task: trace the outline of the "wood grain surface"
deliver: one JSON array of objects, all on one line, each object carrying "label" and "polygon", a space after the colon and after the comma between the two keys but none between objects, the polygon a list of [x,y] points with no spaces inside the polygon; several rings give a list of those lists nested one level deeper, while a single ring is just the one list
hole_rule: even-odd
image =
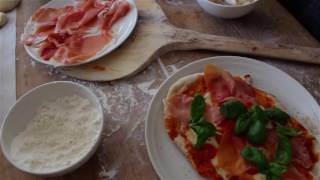
[{"label": "wood grain surface", "polygon": [[[143,71],[131,78],[105,83],[91,83],[70,78],[51,69],[32,62],[18,41],[16,50],[17,56],[17,97],[36,86],[54,80],[69,80],[81,83],[92,89],[101,100],[105,113],[105,127],[103,140],[97,152],[86,164],[79,169],[67,175],[50,179],[151,179],[158,178],[148,158],[144,140],[144,120],[150,100],[160,85],[167,77],[178,69],[187,64],[201,58],[224,54],[207,51],[177,51],[168,53],[158,58]],[[273,43],[283,43],[314,47],[320,47],[319,43],[275,0],[264,1],[259,8],[244,18],[233,20],[223,20],[212,17],[203,12],[194,0],[158,0],[170,22],[177,27],[194,30],[210,34],[234,37]],[[259,59],[275,66],[288,73],[306,87],[319,103],[320,99],[320,66],[314,65],[307,65],[300,63],[281,62],[273,60],[259,58]],[[29,0],[22,2],[18,10],[17,21],[17,38],[22,33],[24,24],[34,10],[47,1],[43,0]],[[11,165],[0,154],[0,173],[1,179],[22,179],[33,180],[42,178],[26,174],[16,169]]]}]

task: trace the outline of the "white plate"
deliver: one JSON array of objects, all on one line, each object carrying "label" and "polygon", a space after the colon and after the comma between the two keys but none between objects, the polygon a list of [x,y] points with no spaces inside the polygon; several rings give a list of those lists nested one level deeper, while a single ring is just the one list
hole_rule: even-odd
[{"label": "white plate", "polygon": [[[248,74],[252,75],[254,86],[267,91],[275,95],[280,102],[290,114],[300,119],[305,126],[309,129],[315,126],[317,132],[316,136],[319,137],[319,133],[320,109],[318,104],[306,89],[295,80],[285,73],[274,67],[264,63],[247,58],[231,56],[222,56],[218,57],[208,58],[188,65],[177,72],[164,82],[153,99],[148,112],[145,127],[145,136],[148,153],[154,168],[162,180],[163,179],[174,179],[178,180],[187,179],[202,179],[192,167],[188,161],[167,135],[164,125],[163,118],[163,100],[167,93],[170,86],[179,79],[183,77],[194,73],[203,72],[204,68],[207,64],[214,64],[229,71],[235,75],[243,75]],[[316,130],[314,128],[310,130]]]},{"label": "white plate", "polygon": [[[105,47],[94,56],[84,61],[78,63],[72,64],[65,64],[51,60],[49,61],[42,59],[37,51],[37,48],[32,48],[34,47],[24,45],[25,49],[30,56],[37,61],[48,65],[52,65],[56,67],[66,67],[79,65],[91,62],[96,60],[106,55],[114,50],[124,42],[129,36],[132,32],[137,22],[138,16],[138,12],[134,0],[127,0],[132,8],[127,15],[118,21],[112,26],[111,30],[113,33],[113,40],[104,46]],[[53,0],[41,7],[49,7],[56,8],[63,7],[66,5],[70,5],[75,4],[76,0]],[[31,16],[26,25],[24,30],[24,34],[28,35],[34,32],[35,27],[33,22],[31,22]]]}]

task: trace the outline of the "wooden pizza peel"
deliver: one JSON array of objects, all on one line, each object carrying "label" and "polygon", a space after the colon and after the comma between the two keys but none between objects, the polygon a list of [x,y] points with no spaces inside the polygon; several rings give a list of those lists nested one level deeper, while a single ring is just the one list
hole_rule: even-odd
[{"label": "wooden pizza peel", "polygon": [[136,3],[139,14],[138,22],[133,32],[123,45],[108,55],[94,62],[79,66],[61,69],[62,72],[72,77],[84,80],[93,81],[109,81],[119,79],[133,75],[147,66],[156,57],[166,52],[177,50],[189,50],[202,49],[223,52],[258,56],[293,61],[309,63],[320,64],[320,48],[303,47],[299,46],[281,44],[265,43],[258,41],[248,40],[205,34],[190,30],[177,28],[170,24],[162,10],[154,0],[137,0]]}]

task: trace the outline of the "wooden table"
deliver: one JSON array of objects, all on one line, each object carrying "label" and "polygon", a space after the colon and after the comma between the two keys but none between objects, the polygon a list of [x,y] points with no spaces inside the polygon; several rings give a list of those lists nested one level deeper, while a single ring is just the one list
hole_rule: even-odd
[{"label": "wooden table", "polygon": [[[86,82],[68,78],[52,69],[33,63],[18,41],[16,52],[18,61],[16,65],[17,73],[17,98],[35,86],[54,80],[72,80],[88,86],[100,97],[105,113],[105,123],[103,140],[96,154],[84,165],[79,169],[65,176],[51,179],[152,179],[158,178],[149,160],[144,140],[144,120],[150,100],[162,82],[175,71],[185,65],[198,59],[222,54],[206,51],[172,52],[164,55],[154,60],[152,64],[142,72],[133,77],[113,82],[99,83]],[[211,34],[222,35],[271,42],[288,43],[316,47],[320,47],[319,43],[275,0],[264,1],[261,6],[251,14],[243,18],[235,20],[227,20],[217,19],[208,15],[202,11],[194,0],[159,0],[159,3],[165,12],[170,22],[177,27],[191,29]],[[281,69],[289,74],[305,86],[314,97],[320,103],[320,66],[276,61],[257,58]],[[23,30],[23,26],[33,11],[49,0],[24,0],[18,9],[17,26],[17,34],[18,40]],[[0,179],[43,179],[20,172],[7,162],[1,153],[0,158]]]}]

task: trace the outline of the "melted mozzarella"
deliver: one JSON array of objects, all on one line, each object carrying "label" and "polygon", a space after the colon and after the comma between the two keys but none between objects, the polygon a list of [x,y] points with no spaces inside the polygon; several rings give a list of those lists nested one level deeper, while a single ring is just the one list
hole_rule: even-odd
[{"label": "melted mozzarella", "polygon": [[186,135],[187,139],[193,144],[191,145],[195,145],[197,141],[197,134],[194,132],[195,131],[190,128],[187,132]]}]

